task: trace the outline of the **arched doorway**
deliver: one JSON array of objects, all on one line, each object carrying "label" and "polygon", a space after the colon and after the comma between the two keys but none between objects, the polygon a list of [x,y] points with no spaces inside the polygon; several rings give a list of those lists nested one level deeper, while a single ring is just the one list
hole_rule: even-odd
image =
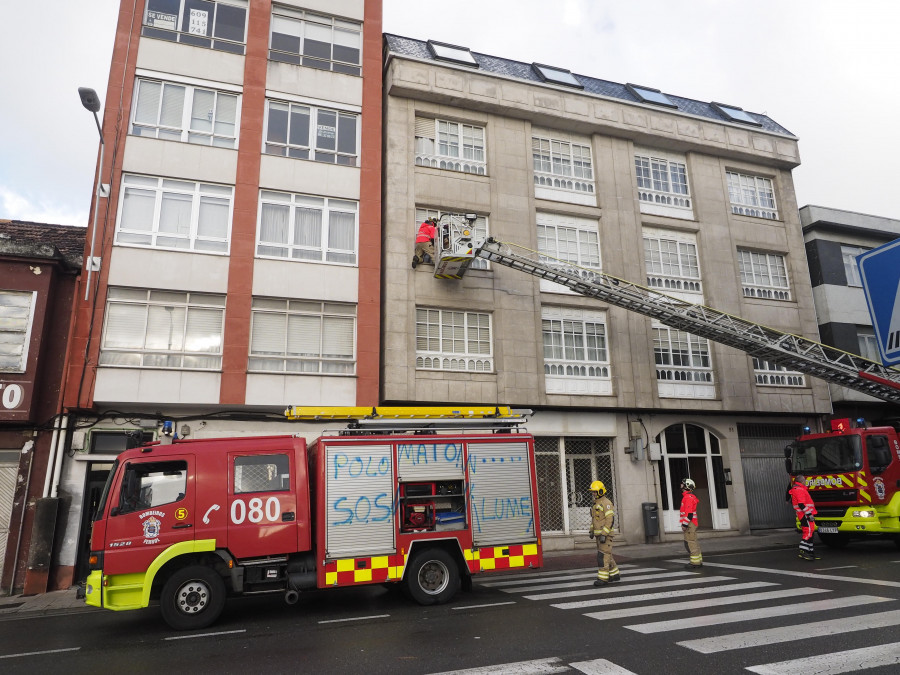
[{"label": "arched doorway", "polygon": [[724,469],[719,440],[714,434],[695,424],[675,424],[667,428],[654,439],[661,444],[662,458],[659,463],[660,483],[664,530],[670,532],[680,531],[679,512],[681,498],[680,483],[683,478],[692,478],[696,484],[695,493],[700,501],[698,516],[700,527],[710,529],[730,529]]}]

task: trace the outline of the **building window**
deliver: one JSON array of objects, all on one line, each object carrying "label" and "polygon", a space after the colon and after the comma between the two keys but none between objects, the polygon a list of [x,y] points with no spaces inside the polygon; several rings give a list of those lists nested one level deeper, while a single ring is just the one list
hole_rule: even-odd
[{"label": "building window", "polygon": [[428,118],[416,118],[415,127],[415,143],[416,165],[464,172],[486,176],[485,132],[484,127]]},{"label": "building window", "polygon": [[136,88],[131,134],[141,136],[229,148],[236,148],[239,95],[199,87],[139,78]]},{"label": "building window", "polygon": [[857,334],[859,349],[859,355],[867,359],[878,363],[882,363],[881,355],[878,346],[877,339],[872,328],[868,327],[857,327]]},{"label": "building window", "polygon": [[[477,245],[485,240],[489,234],[488,225],[488,219],[483,216],[478,216],[471,226],[472,234],[472,241]],[[417,208],[415,213],[416,221],[414,225],[414,231],[417,232],[420,225],[427,219],[433,217],[439,219],[445,212],[432,209]],[[489,269],[489,264],[487,260],[480,257],[476,257],[471,262],[468,269],[476,269],[485,270]],[[441,250],[449,247],[449,242],[441,242],[435,241],[435,247],[436,253]],[[463,218],[465,214],[447,214]]]},{"label": "building window", "polygon": [[858,266],[856,261],[856,257],[869,250],[868,248],[841,245],[841,252],[847,284],[852,287],[862,287],[862,283]]},{"label": "building window", "polygon": [[266,131],[264,153],[350,166],[358,166],[358,114],[293,103],[267,100]]},{"label": "building window", "polygon": [[493,367],[491,330],[491,319],[490,314],[460,311],[416,308],[416,368],[430,370],[462,371],[473,372],[493,372]]},{"label": "building window", "polygon": [[698,254],[696,243],[688,240],[688,235],[681,237],[672,233],[644,227],[643,237],[647,286],[667,292],[702,293]]},{"label": "building window", "polygon": [[[556,266],[562,270],[585,278],[590,281],[594,279],[597,273],[602,271],[598,230],[596,221],[590,219],[570,217],[539,212],[536,217],[538,249],[543,262]],[[574,292],[559,284],[541,280],[541,290],[547,292]]]},{"label": "building window", "polygon": [[663,326],[653,326],[654,356],[658,383],[688,383],[711,384],[713,380],[709,343],[706,339],[686,332]]},{"label": "building window", "polygon": [[594,193],[594,187],[590,145],[569,142],[546,137],[532,136],[532,149],[534,165],[534,181],[536,186],[541,186],[587,193]]},{"label": "building window", "polygon": [[361,24],[281,6],[273,6],[269,59],[324,70],[360,76],[362,28]]},{"label": "building window", "polygon": [[233,188],[229,186],[129,174],[123,174],[123,197],[121,201],[115,243],[159,248],[189,250],[197,252],[227,253],[229,248]]},{"label": "building window", "polygon": [[773,183],[771,179],[728,171],[726,172],[729,195],[733,214],[752,216],[769,219],[778,219]]},{"label": "building window", "polygon": [[295,374],[355,374],[355,359],[356,310],[355,305],[301,300],[254,298],[252,302],[252,316],[249,370]]},{"label": "building window", "polygon": [[542,311],[542,323],[544,370],[547,393],[588,394],[611,394],[611,384],[605,313],[558,307],[545,307]]},{"label": "building window", "polygon": [[244,55],[247,6],[246,0],[147,0],[142,31],[143,36],[157,38]]},{"label": "building window", "polygon": [[31,332],[37,292],[31,291],[0,290],[0,372],[9,373],[25,373],[27,365],[28,350],[31,338]]},{"label": "building window", "polygon": [[745,297],[785,300],[791,299],[784,256],[777,254],[770,254],[738,249],[739,264],[743,293]]},{"label": "building window", "polygon": [[225,303],[225,295],[109,287],[100,359],[100,366],[217,370],[221,368]]},{"label": "building window", "polygon": [[257,253],[260,256],[354,265],[357,261],[357,218],[358,204],[352,201],[333,199],[270,191],[261,191]]},{"label": "building window", "polygon": [[770,386],[778,386],[801,387],[805,386],[805,378],[803,374],[799,372],[790,370],[782,366],[754,357],[753,362],[755,381],[757,385]]},{"label": "building window", "polygon": [[691,210],[692,208],[685,163],[649,154],[636,154],[634,158],[635,164],[639,200],[643,203]]}]

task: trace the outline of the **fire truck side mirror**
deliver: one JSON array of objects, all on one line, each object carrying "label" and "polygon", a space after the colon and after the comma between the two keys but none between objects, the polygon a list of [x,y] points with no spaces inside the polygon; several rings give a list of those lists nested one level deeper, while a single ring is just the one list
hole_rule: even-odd
[{"label": "fire truck side mirror", "polygon": [[793,446],[789,445],[784,448],[784,457],[787,458],[791,458],[793,450]]},{"label": "fire truck side mirror", "polygon": [[792,469],[792,461],[789,457],[785,459],[785,465],[786,471],[789,475],[790,474]]}]

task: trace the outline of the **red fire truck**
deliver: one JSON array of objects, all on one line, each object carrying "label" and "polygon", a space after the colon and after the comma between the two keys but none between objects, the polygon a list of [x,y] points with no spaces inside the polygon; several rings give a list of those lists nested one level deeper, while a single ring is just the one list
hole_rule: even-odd
[{"label": "red fire truck", "polygon": [[[288,603],[295,603],[301,590],[379,583],[399,583],[412,598],[423,605],[447,602],[479,572],[542,566],[533,438],[519,427],[525,414],[505,408],[469,409],[369,409],[346,429],[325,434],[309,444],[301,437],[287,436],[176,440],[169,444],[151,444],[121,453],[111,472],[93,524],[89,575],[85,590],[86,604],[113,610],[138,609],[158,600],[164,620],[175,630],[196,629],[210,625],[221,613],[227,595],[280,591]],[[293,419],[325,419],[346,414],[292,407],[287,414]]]},{"label": "red fire truck", "polygon": [[805,433],[785,449],[786,467],[791,476],[803,475],[818,512],[816,519],[817,531],[822,542],[831,547],[844,547],[854,538],[888,536],[900,547],[900,438],[895,427],[867,427],[861,419],[854,427],[849,419],[832,420],[830,432],[815,434]]}]

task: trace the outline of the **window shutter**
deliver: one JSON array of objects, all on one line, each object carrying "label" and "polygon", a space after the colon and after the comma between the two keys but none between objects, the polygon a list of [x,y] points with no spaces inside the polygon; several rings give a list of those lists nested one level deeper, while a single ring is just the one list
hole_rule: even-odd
[{"label": "window shutter", "polygon": [[166,84],[163,91],[162,102],[162,107],[159,124],[177,128],[182,128],[182,115],[184,100],[185,88],[181,86]]},{"label": "window shutter", "polygon": [[323,357],[334,358],[352,358],[354,341],[354,319],[346,317],[325,317],[323,325]]},{"label": "window shutter", "polygon": [[103,342],[105,348],[122,348],[139,349],[144,347],[145,318],[147,310],[147,306],[127,304],[110,303],[108,310]]},{"label": "window shutter", "polygon": [[321,317],[315,316],[291,315],[288,319],[288,356],[307,356],[318,357],[320,353],[320,341]]},{"label": "window shutter", "polygon": [[285,349],[287,322],[287,314],[254,312],[253,317],[251,341],[251,355],[284,355]]},{"label": "window shutter", "polygon": [[434,140],[435,136],[435,122],[433,119],[420,117],[415,117],[415,136]]},{"label": "window shutter", "polygon": [[201,352],[217,354],[222,353],[222,336],[223,310],[188,308],[185,344],[185,351],[194,352]]},{"label": "window shutter", "polygon": [[157,125],[158,119],[161,83],[141,80],[139,84],[139,89],[134,121],[137,123]]}]

